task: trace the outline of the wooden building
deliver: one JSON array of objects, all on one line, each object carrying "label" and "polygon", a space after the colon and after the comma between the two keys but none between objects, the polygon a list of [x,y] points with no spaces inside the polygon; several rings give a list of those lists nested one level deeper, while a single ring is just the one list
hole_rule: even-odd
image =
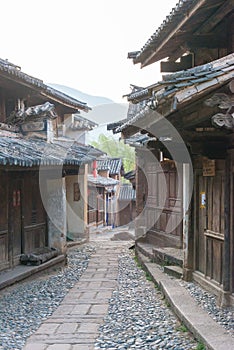
[{"label": "wooden building", "polygon": [[[63,124],[68,116],[80,110],[88,113],[89,107],[83,103],[47,86],[40,80],[23,73],[19,67],[4,60],[0,60],[0,191],[1,199],[0,222],[0,270],[12,267],[20,262],[20,255],[30,253],[39,248],[50,247],[56,248],[59,254],[66,255],[67,215],[67,203],[66,196],[68,188],[68,178],[72,176],[85,173],[86,164],[92,162],[97,156],[93,147],[83,145],[67,138],[58,138],[58,125]],[[83,206],[82,211],[87,215],[87,209]]]},{"label": "wooden building", "polygon": [[136,217],[136,192],[131,184],[122,183],[119,190],[118,201],[118,206],[119,226],[133,225],[132,224]]},{"label": "wooden building", "polygon": [[112,227],[116,227],[120,225],[119,203],[118,201],[119,193],[121,182],[121,178],[124,174],[124,169],[122,159],[114,157],[103,156],[97,160],[97,170],[98,174],[104,177],[117,181],[115,187],[107,193],[106,198],[106,212],[105,219],[106,225],[111,225]]},{"label": "wooden building", "polygon": [[116,195],[116,187],[119,183],[119,181],[108,177],[102,176],[98,174],[94,175],[95,174],[88,174],[88,224],[91,226],[107,226],[111,224],[112,213],[111,210],[112,202],[115,201]]},{"label": "wooden building", "polygon": [[94,225],[98,226],[102,225],[111,226],[119,226],[118,200],[120,181],[121,183],[121,177],[124,172],[122,161],[120,158],[114,158],[103,155],[93,162],[93,167],[89,172],[88,178],[89,182],[89,188],[88,199],[89,207],[88,211],[89,219],[88,218],[89,225]]},{"label": "wooden building", "polygon": [[234,104],[233,100],[234,86],[234,41],[233,0],[181,0],[140,51],[130,52],[129,56],[135,64],[141,63],[141,68],[161,60],[161,71],[165,73],[162,80],[144,88],[135,87],[127,97],[131,105],[136,107],[136,113],[132,113],[128,120],[114,128],[114,132],[122,132],[123,138],[127,139],[140,132],[150,138],[143,146],[137,149],[138,167],[136,173],[137,206],[138,214],[137,225],[147,234],[142,241],[151,245],[153,254],[156,247],[183,248],[183,278],[187,280],[193,279],[217,295],[219,305],[234,305],[234,268],[233,179],[234,150],[233,135],[234,125],[233,118]]}]

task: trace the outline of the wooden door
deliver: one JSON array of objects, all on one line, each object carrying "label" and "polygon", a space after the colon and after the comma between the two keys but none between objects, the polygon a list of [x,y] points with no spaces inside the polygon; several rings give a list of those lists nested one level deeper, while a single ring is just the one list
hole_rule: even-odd
[{"label": "wooden door", "polygon": [[93,225],[91,224],[96,224],[96,201],[97,195],[96,188],[94,187],[89,187],[88,192],[88,224]]},{"label": "wooden door", "polygon": [[14,178],[12,175],[11,180],[10,201],[9,203],[11,208],[10,209],[11,215],[10,220],[11,242],[12,256],[13,260],[13,264],[17,262],[19,260],[19,256],[23,253],[22,230],[22,194],[22,180],[19,178]]},{"label": "wooden door", "polygon": [[196,196],[195,194],[196,200],[196,217],[197,215],[196,224],[196,245],[195,243],[196,248],[195,259],[196,260],[195,269],[203,273],[205,272],[205,235],[204,235],[206,228],[206,197],[205,199],[206,193],[206,182],[200,171],[197,171],[196,174]]},{"label": "wooden door", "polygon": [[104,205],[105,201],[104,192],[104,188],[97,188],[98,195],[97,196],[97,220],[97,225],[101,225],[104,224]]},{"label": "wooden door", "polygon": [[[182,209],[182,173],[180,164],[175,165],[174,161],[165,161],[159,164],[160,166],[155,163],[148,163],[146,171],[147,173],[148,189],[147,212],[147,226],[151,229],[152,233],[155,232],[155,237],[157,234],[157,244],[164,246],[171,246],[182,247],[182,220],[183,216]],[[180,170],[180,177],[178,174],[178,170]]]},{"label": "wooden door", "polygon": [[23,227],[23,252],[27,253],[31,252],[37,248],[45,247],[48,243],[47,222],[47,218],[45,210],[41,198],[39,185],[38,172],[25,172],[24,177],[24,183],[25,185],[23,191],[23,215],[22,219]]},{"label": "wooden door", "polygon": [[7,176],[6,172],[1,171],[0,174],[0,199],[1,197],[0,204],[0,270],[1,270],[8,267],[9,265],[8,243],[9,238],[8,231],[8,185]]},{"label": "wooden door", "polygon": [[12,173],[9,178],[10,183],[9,198],[9,230],[10,236],[9,253],[11,262],[14,266],[19,263],[19,259],[21,254],[32,252],[37,248],[46,246],[48,241],[47,218],[45,210],[41,198],[38,177],[38,172],[25,171],[27,172]]},{"label": "wooden door", "polygon": [[197,172],[196,177],[196,236],[196,248],[195,255],[196,265],[196,270],[202,273],[206,276],[215,281],[221,285],[223,280],[223,260],[224,238],[224,193],[225,187],[224,162],[216,160],[216,169],[215,176],[203,176],[201,171]]}]

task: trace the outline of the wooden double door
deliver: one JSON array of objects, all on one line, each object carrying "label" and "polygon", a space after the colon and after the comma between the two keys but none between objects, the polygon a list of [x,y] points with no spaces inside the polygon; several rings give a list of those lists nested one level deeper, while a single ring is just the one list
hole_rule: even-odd
[{"label": "wooden double door", "polygon": [[1,185],[0,189],[1,195],[0,232],[0,269],[19,263],[19,258],[22,253],[27,253],[31,252],[36,248],[47,246],[48,241],[47,226],[47,216],[41,199],[38,178],[38,172],[34,172],[30,171],[26,172],[1,172]]},{"label": "wooden double door", "polygon": [[182,186],[183,182],[182,175],[182,164],[176,164],[172,161],[167,160],[158,164],[154,162],[148,163],[146,169],[146,175],[148,183],[147,214],[147,225],[152,229],[149,231],[157,237],[157,244],[163,246],[168,246],[180,248],[182,247],[182,220],[183,216],[182,203]]}]

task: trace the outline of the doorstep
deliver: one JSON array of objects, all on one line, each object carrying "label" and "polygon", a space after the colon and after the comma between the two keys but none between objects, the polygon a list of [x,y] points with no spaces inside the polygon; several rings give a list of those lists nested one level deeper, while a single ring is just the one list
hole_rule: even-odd
[{"label": "doorstep", "polygon": [[36,266],[29,266],[21,264],[14,267],[14,268],[6,270],[0,272],[0,290],[14,284],[15,283],[23,280],[35,274],[45,270],[56,265],[61,264],[66,262],[66,258],[64,255],[60,255],[40,265]]}]

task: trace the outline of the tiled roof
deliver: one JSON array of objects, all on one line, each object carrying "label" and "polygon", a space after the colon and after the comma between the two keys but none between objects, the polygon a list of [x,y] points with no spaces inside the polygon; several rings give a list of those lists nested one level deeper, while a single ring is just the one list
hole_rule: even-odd
[{"label": "tiled roof", "polygon": [[138,63],[141,62],[142,56],[149,54],[152,50],[152,46],[156,46],[160,39],[165,36],[165,31],[166,33],[168,32],[180,22],[182,17],[183,17],[184,13],[190,9],[193,4],[197,2],[197,0],[179,0],[175,7],[172,9],[170,13],[158,28],[139,51],[136,51],[135,54],[134,63]]},{"label": "tiled roof", "polygon": [[[118,128],[122,125],[126,123],[139,112],[140,112],[142,108],[145,104],[145,101],[142,101],[142,102],[135,104],[129,104],[127,115],[127,118],[124,119],[117,122],[108,124],[107,126],[107,130],[112,130],[113,134],[118,133]],[[134,94],[133,92],[131,95]],[[126,96],[128,96],[127,94]]]},{"label": "tiled roof", "polygon": [[130,180],[134,179],[136,175],[136,171],[135,170],[131,170],[133,171],[130,171],[124,174],[124,178]]},{"label": "tiled roof", "polygon": [[115,175],[120,173],[121,171],[122,166],[122,162],[121,158],[108,158],[106,159],[98,160],[97,163],[97,169],[98,171],[105,170],[109,169],[109,174],[111,175]]},{"label": "tiled roof", "polygon": [[40,92],[42,96],[49,97],[59,103],[67,105],[67,106],[78,110],[79,109],[86,111],[90,110],[91,108],[87,106],[87,104],[65,94],[55,89],[44,84],[42,80],[38,79],[27,74],[22,72],[19,66],[14,65],[6,60],[0,59],[0,75],[12,80],[16,81],[20,84],[25,85],[35,90]]},{"label": "tiled roof", "polygon": [[107,124],[107,130],[114,130],[128,120],[127,119],[126,117],[125,119],[119,120],[119,121]]},{"label": "tiled roof", "polygon": [[[161,111],[160,108],[166,103],[171,102],[170,107],[166,111],[164,110],[163,116],[166,116],[174,112],[180,108],[180,106],[189,101],[194,101],[202,95],[220,87],[226,84],[234,78],[234,54],[230,54],[230,55],[209,63],[186,70],[164,76],[163,80],[148,87],[143,89],[145,93],[146,89],[148,93],[144,95],[145,103],[143,107],[130,119],[119,127],[115,129],[115,132],[120,132],[130,125],[132,125],[136,122],[145,118],[148,114],[152,113],[152,110]],[[142,94],[138,91],[128,95],[128,100],[134,104],[137,103],[138,105],[142,104]]]},{"label": "tiled roof", "polygon": [[57,140],[52,143],[47,143],[46,141],[37,139],[26,139],[19,137],[11,138],[13,137],[0,137],[0,165],[5,165],[27,167],[46,165],[79,165],[93,161],[96,157],[94,147],[81,145],[76,142],[66,142]]},{"label": "tiled roof", "polygon": [[26,121],[32,121],[41,120],[44,118],[55,119],[57,116],[54,105],[48,102],[43,103],[45,104],[40,105],[32,106],[25,109],[24,110],[12,111],[10,115],[7,119],[7,122],[11,125],[17,125],[22,123]]},{"label": "tiled roof", "polygon": [[118,199],[122,201],[126,201],[135,200],[136,198],[136,192],[133,188],[132,185],[126,184],[122,184],[120,188],[119,195]]},{"label": "tiled roof", "polygon": [[[177,49],[188,41],[186,39],[189,32],[192,42],[198,38],[199,40],[199,34],[207,34],[211,35],[213,31],[209,31],[204,24],[208,20],[219,11],[219,12],[223,14],[223,18],[219,16],[220,22],[229,13],[233,10],[233,5],[232,0],[221,0],[217,1],[211,0],[179,0],[178,2],[162,23],[146,42],[140,50],[128,53],[128,57],[133,59],[133,63],[141,63],[143,67],[157,61],[161,60],[174,54]],[[215,39],[215,33],[212,34],[211,40]]]},{"label": "tiled roof", "polygon": [[146,134],[142,134],[138,133],[130,137],[125,139],[125,143],[131,145],[133,147],[138,147],[142,146],[146,143],[155,138],[151,137]]},{"label": "tiled roof", "polygon": [[92,174],[88,174],[88,182],[91,184],[96,186],[109,187],[111,186],[112,187],[118,184],[120,182],[117,180],[115,180],[111,178],[107,177],[103,177],[99,175],[98,174],[95,178]]},{"label": "tiled roof", "polygon": [[73,122],[70,123],[69,128],[72,130],[91,130],[98,125],[98,124],[82,116],[77,113],[74,116]]}]

